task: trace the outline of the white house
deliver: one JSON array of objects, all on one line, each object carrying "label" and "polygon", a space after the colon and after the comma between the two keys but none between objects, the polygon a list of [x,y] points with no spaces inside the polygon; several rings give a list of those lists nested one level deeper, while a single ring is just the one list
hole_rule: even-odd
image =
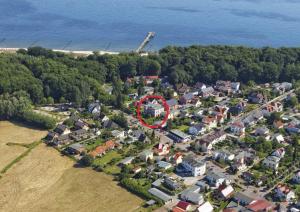
[{"label": "white house", "polygon": [[262,163],[265,167],[275,170],[278,169],[279,164],[280,160],[280,158],[275,156],[269,156],[265,158]]},{"label": "white house", "polygon": [[206,130],[206,129],[204,125],[200,123],[201,124],[198,124],[194,125],[189,128],[189,134],[194,135],[196,136],[200,134],[204,134]]},{"label": "white house", "polygon": [[289,202],[295,199],[296,198],[295,194],[287,185],[279,184],[275,189],[275,197],[279,198],[281,201],[285,201]]},{"label": "white house", "polygon": [[213,212],[214,210],[214,209],[210,202],[206,201],[208,202],[206,202],[199,207],[198,208],[198,212]]},{"label": "white house", "polygon": [[192,155],[188,155],[183,159],[182,163],[181,163],[186,170],[192,173],[193,176],[201,176],[205,174],[206,170],[206,163],[198,160],[193,157]]},{"label": "white house", "polygon": [[153,152],[150,150],[145,150],[140,154],[140,158],[144,161],[153,160]]},{"label": "white house", "polygon": [[208,181],[209,185],[213,186],[211,187],[215,187],[217,188],[224,183],[228,184],[229,186],[230,182],[230,181],[226,179],[226,177],[221,173],[220,173],[211,172],[207,174],[206,179]]},{"label": "white house", "polygon": [[241,122],[234,122],[234,123],[230,125],[230,129],[233,134],[239,136],[243,136],[245,133],[245,129],[246,129],[243,123]]},{"label": "white house", "polygon": [[125,131],[114,130],[111,132],[113,137],[123,139],[121,138],[125,138]]}]

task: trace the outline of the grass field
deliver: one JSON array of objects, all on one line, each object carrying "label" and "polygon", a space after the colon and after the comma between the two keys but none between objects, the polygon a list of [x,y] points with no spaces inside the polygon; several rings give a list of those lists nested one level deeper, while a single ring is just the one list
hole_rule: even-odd
[{"label": "grass field", "polygon": [[44,137],[47,133],[46,131],[42,131],[30,128],[27,128],[19,124],[15,124],[10,122],[4,121],[0,121],[0,170],[1,170],[8,164],[21,154],[26,151],[26,148],[21,146],[12,145],[8,146],[7,143],[12,143],[29,144],[35,141],[37,141]]},{"label": "grass field", "polygon": [[[68,158],[62,156],[53,148],[41,144],[36,147],[25,157],[5,173],[0,180],[0,212],[41,212],[45,211],[49,212],[72,211],[113,211],[133,211],[137,209],[143,201],[120,187],[117,184],[110,176],[85,168],[74,168],[74,162]],[[5,139],[12,136],[8,132],[6,138],[0,133],[1,137]],[[16,142],[15,138],[9,142]],[[20,126],[15,126],[18,130]],[[25,142],[21,139],[23,144]]]}]

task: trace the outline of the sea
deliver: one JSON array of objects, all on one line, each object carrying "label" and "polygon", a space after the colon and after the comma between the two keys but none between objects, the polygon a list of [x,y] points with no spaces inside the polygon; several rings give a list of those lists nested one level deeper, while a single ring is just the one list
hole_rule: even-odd
[{"label": "sea", "polygon": [[48,48],[72,50],[96,50],[119,51],[131,51],[136,50],[149,31],[156,33],[154,39],[145,47],[145,51],[154,51],[169,45],[183,46],[196,45],[240,45],[254,47],[270,46],[275,47],[300,47],[300,0],[0,0],[0,48],[13,47],[19,47],[42,46]]}]

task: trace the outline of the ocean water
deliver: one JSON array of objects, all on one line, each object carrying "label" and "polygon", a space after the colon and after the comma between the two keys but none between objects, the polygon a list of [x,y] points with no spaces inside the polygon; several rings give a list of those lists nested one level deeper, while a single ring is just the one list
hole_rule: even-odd
[{"label": "ocean water", "polygon": [[152,42],[147,46],[146,50],[156,50],[167,45],[180,45],[185,46],[195,44],[205,45],[214,44],[242,45],[255,47],[268,46],[278,47],[283,46],[300,46],[300,0],[0,0],[0,47],[25,47],[36,45],[52,48],[79,50],[109,50],[114,51],[135,50],[149,31],[155,31],[156,35]]}]

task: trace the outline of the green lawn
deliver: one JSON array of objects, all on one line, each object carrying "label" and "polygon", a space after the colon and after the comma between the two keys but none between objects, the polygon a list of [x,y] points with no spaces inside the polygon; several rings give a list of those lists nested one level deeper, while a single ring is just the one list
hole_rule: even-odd
[{"label": "green lawn", "polygon": [[180,125],[182,126],[178,126],[177,129],[181,130],[183,132],[187,132],[189,128],[189,126],[185,125]]},{"label": "green lawn", "polygon": [[88,141],[86,144],[86,150],[89,151],[93,150],[98,146],[102,144],[103,144],[104,141],[102,139],[98,139],[94,141]]},{"label": "green lawn", "polygon": [[95,166],[96,165],[100,165],[103,166],[109,163],[113,159],[117,160],[121,160],[122,158],[122,157],[117,151],[113,150],[114,151],[110,151],[106,154],[100,158],[96,158],[94,161]]}]

